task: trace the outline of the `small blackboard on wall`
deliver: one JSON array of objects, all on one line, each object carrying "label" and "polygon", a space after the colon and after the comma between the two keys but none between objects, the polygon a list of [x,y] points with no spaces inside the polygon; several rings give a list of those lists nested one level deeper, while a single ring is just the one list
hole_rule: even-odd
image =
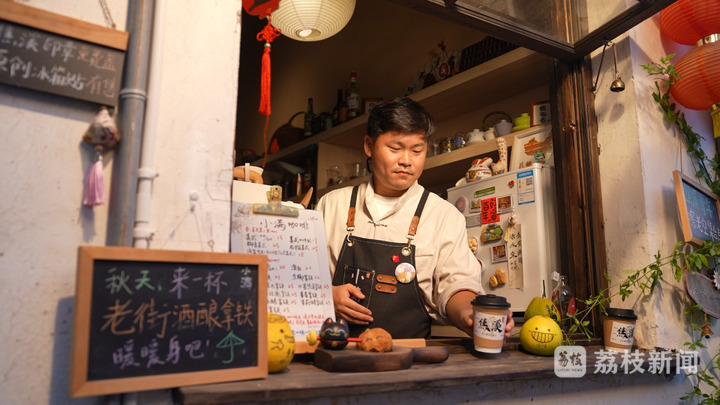
[{"label": "small blackboard on wall", "polygon": [[128,33],[111,29],[9,1],[1,1],[0,12],[0,82],[22,87],[112,106],[117,104],[122,77]]},{"label": "small blackboard on wall", "polygon": [[716,241],[720,240],[720,204],[715,196],[711,193],[700,187],[698,183],[676,170],[673,173],[680,218],[685,242],[690,242],[696,245],[701,245],[704,241],[709,240]]},{"label": "small blackboard on wall", "polygon": [[259,255],[138,249],[119,247],[94,247],[84,246],[79,248],[70,394],[74,397],[128,392],[266,377],[268,373],[267,348],[267,256]]}]

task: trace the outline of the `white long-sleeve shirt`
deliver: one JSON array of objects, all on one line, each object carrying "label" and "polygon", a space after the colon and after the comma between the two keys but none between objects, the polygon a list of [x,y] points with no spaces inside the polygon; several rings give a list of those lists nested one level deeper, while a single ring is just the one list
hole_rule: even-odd
[{"label": "white long-sleeve shirt", "polygon": [[[412,242],[416,247],[415,258],[417,277],[427,311],[435,322],[447,324],[446,305],[452,295],[461,290],[469,290],[477,294],[485,294],[481,284],[481,267],[468,245],[465,217],[451,204],[434,193],[430,193],[421,215],[415,238]],[[408,230],[424,188],[416,182],[400,197],[395,206],[383,215],[378,214],[386,209],[373,203],[376,198],[371,181],[359,186],[356,208],[355,228],[353,235],[364,238],[403,243],[407,243]],[[339,255],[347,235],[346,225],[352,187],[347,187],[329,192],[318,201],[317,209],[323,212],[327,240],[331,274],[334,274]]]}]

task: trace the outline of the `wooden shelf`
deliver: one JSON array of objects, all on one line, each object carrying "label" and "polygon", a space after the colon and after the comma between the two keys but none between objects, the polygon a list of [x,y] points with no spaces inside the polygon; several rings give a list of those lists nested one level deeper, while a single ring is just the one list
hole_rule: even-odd
[{"label": "wooden shelf", "polygon": [[[497,152],[497,140],[487,140],[476,144],[468,145],[462,148],[454,150],[450,152],[431,157],[426,160],[424,171],[419,180],[421,184],[426,185],[451,183],[453,184],[462,177],[470,167],[472,160],[482,156],[488,155]],[[525,130],[509,134],[504,137],[508,148],[512,147],[515,137],[524,133]],[[497,156],[492,159],[497,162]]]},{"label": "wooden shelf", "polygon": [[[524,48],[518,48],[512,51],[414,93],[409,96],[422,104],[438,123],[475,111],[482,106],[496,103],[547,83],[547,57]],[[368,116],[365,114],[321,133],[314,135],[266,157],[268,162],[302,160],[317,148],[318,152],[316,180],[317,188],[316,200],[335,188],[363,183],[368,177],[361,177],[329,187],[322,187],[327,183],[326,168],[355,161],[364,161],[362,142],[365,135]],[[419,182],[434,191],[443,190],[446,185],[453,184],[463,176],[473,159],[489,154],[497,161],[497,143],[492,140],[467,146],[451,152],[428,158]],[[516,136],[524,132],[520,131],[506,136],[507,146],[511,147]],[[262,165],[262,159],[258,159],[253,165]]]},{"label": "wooden shelf", "polygon": [[[547,82],[546,57],[542,55],[524,48],[519,48],[409,95],[415,100],[421,103],[437,122],[475,110],[480,106],[491,104],[527,89],[534,88]],[[367,113],[321,133],[308,138],[268,156],[268,162],[299,155],[313,144],[324,143],[347,147],[358,148],[366,132]],[[253,164],[262,164],[262,158]]]}]

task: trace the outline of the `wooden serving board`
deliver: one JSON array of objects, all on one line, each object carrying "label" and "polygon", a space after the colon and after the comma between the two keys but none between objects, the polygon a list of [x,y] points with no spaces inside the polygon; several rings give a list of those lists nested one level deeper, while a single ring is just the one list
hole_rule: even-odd
[{"label": "wooden serving board", "polygon": [[449,357],[447,348],[438,346],[422,347],[402,347],[394,346],[392,351],[383,353],[362,351],[354,347],[349,347],[342,350],[330,350],[320,347],[315,350],[314,363],[318,368],[331,372],[367,372],[400,370],[410,368],[413,361],[434,363],[443,362]]}]

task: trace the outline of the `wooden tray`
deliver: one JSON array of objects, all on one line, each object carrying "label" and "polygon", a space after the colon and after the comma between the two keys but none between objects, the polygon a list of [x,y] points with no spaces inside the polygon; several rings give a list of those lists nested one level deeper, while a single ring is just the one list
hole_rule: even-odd
[{"label": "wooden tray", "polygon": [[410,368],[413,362],[439,363],[445,361],[448,357],[449,353],[447,348],[438,346],[422,347],[401,347],[395,346],[391,352],[379,353],[362,351],[350,346],[342,350],[330,350],[320,347],[315,350],[314,363],[318,368],[331,372],[367,372],[400,370]]}]

